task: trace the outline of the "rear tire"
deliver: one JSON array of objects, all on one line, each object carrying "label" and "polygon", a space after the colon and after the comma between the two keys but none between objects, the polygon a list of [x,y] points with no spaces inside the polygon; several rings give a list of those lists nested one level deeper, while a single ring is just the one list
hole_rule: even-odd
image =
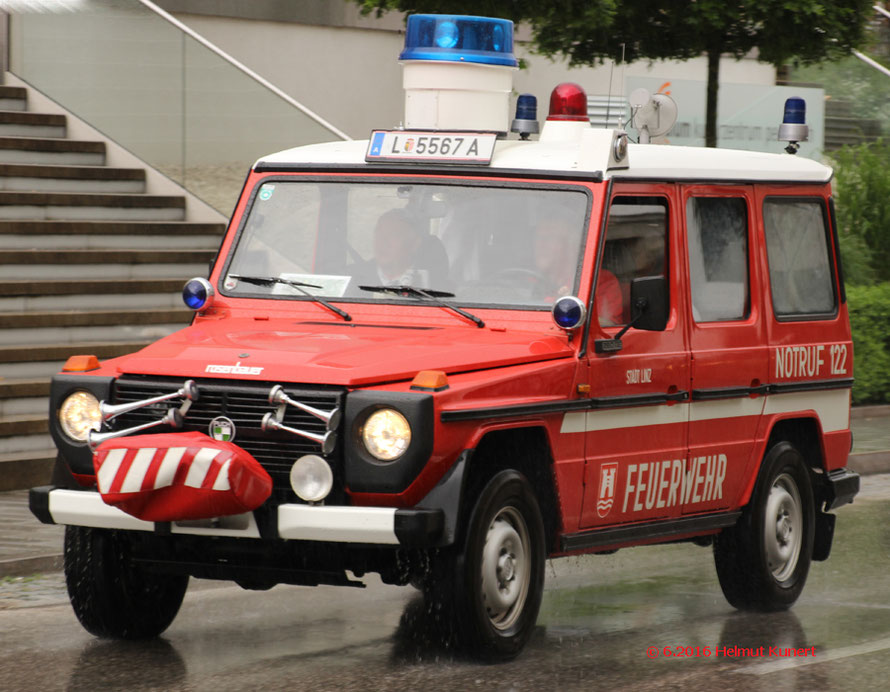
[{"label": "rear tire", "polygon": [[738,609],[767,612],[787,609],[797,600],[805,584],[812,556],[814,533],[814,503],[809,471],[801,455],[793,445],[784,441],[773,446],[766,455],[750,502],[736,525],[721,532],[714,542],[715,565],[722,590],[729,603]]},{"label": "rear tire", "polygon": [[475,658],[493,661],[511,660],[521,652],[533,632],[542,599],[546,553],[543,520],[534,491],[525,476],[513,470],[498,472],[483,488],[473,508],[462,547],[440,554],[442,579],[433,587],[434,599],[452,610],[458,645]]},{"label": "rear tire", "polygon": [[68,594],[76,616],[86,630],[95,636],[122,639],[143,639],[156,637],[170,625],[179,611],[188,583],[188,576],[156,574],[150,572],[130,558],[130,542],[126,534],[114,531],[66,525],[64,552],[64,568]]}]

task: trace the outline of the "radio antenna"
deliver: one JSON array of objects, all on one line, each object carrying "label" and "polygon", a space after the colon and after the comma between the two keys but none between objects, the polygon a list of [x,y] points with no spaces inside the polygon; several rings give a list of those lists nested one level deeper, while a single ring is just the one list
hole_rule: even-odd
[{"label": "radio antenna", "polygon": [[612,77],[614,69],[614,58],[613,58],[610,65],[610,75],[607,96],[606,124],[606,128],[610,128],[610,113],[611,99]]},{"label": "radio antenna", "polygon": [[622,98],[625,102],[626,100],[625,92],[626,88],[625,74],[626,72],[626,64],[625,59],[626,43],[621,43],[621,52],[622,74],[621,79],[622,83],[621,90]]}]

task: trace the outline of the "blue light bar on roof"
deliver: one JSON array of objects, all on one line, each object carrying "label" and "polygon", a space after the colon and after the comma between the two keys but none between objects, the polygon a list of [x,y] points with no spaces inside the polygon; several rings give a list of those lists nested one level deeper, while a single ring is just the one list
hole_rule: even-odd
[{"label": "blue light bar on roof", "polygon": [[518,62],[513,53],[513,22],[509,20],[461,15],[415,14],[408,17],[404,51],[399,55],[399,60],[417,60],[476,63],[501,66],[518,67]]}]

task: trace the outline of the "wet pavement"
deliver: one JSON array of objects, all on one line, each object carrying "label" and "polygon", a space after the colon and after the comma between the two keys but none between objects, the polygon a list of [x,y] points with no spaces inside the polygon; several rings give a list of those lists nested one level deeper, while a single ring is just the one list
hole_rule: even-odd
[{"label": "wet pavement", "polygon": [[479,665],[452,651],[414,589],[385,586],[371,579],[367,589],[277,587],[267,592],[246,592],[233,585],[193,580],[178,619],[159,641],[130,643],[96,640],[81,629],[69,607],[60,575],[0,579],[0,690],[247,690],[517,690],[786,690],[885,689],[890,651],[890,538],[890,474],[864,477],[862,492],[853,505],[839,509],[835,545],[830,560],[813,564],[802,598],[790,612],[762,615],[737,613],[724,600],[717,583],[711,551],[688,544],[629,549],[613,555],[556,560],[548,564],[547,587],[536,633],[520,659],[504,665]]}]

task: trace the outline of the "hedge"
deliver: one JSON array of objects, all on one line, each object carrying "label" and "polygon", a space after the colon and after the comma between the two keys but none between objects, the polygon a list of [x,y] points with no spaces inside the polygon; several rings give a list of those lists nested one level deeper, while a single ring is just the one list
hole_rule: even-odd
[{"label": "hedge", "polygon": [[846,291],[854,346],[854,373],[855,381],[852,394],[854,404],[871,404],[890,403],[890,282],[869,286],[848,286]]}]

